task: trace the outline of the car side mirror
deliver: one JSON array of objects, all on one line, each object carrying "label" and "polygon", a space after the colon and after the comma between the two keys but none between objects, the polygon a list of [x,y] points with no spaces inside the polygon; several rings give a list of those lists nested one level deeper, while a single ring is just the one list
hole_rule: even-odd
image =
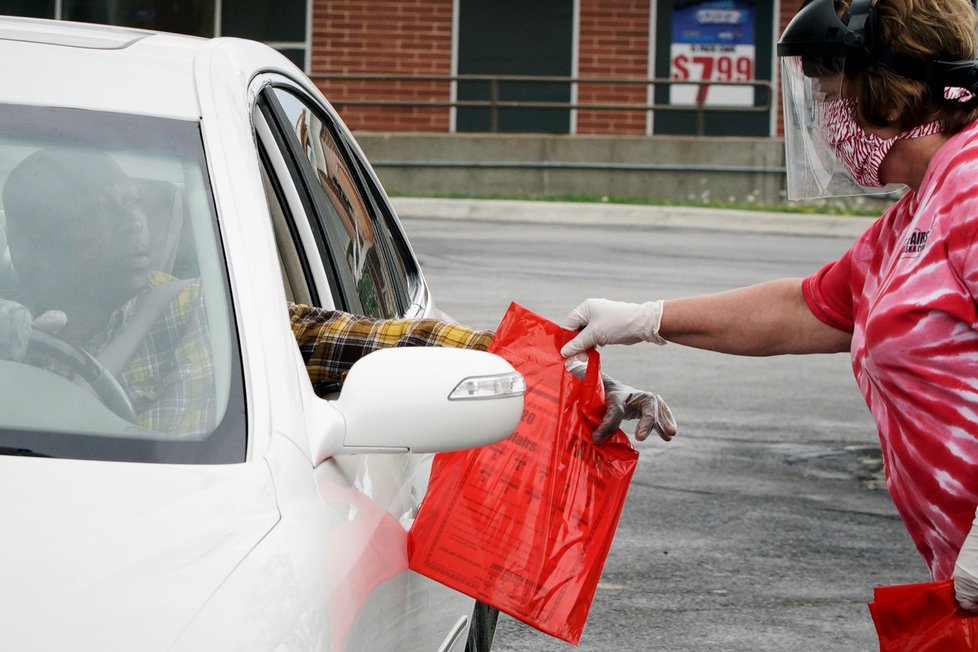
[{"label": "car side mirror", "polygon": [[333,406],[342,414],[346,424],[341,453],[392,452],[440,452],[485,446],[509,436],[517,426],[523,410],[524,379],[501,357],[486,352],[439,347],[403,347],[374,351],[353,365]]}]

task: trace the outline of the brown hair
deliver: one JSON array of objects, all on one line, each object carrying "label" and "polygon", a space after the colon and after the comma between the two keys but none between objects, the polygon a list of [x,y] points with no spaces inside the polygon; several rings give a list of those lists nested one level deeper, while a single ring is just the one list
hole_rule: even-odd
[{"label": "brown hair", "polygon": [[[976,58],[978,18],[974,7],[969,0],[877,0],[879,33],[875,37],[894,53],[948,61],[970,61]],[[978,96],[966,102],[945,99],[943,88],[898,75],[878,64],[859,70],[847,71],[847,77],[855,82],[856,95],[861,116],[877,126],[898,126],[902,131],[933,121],[939,121],[945,134],[956,133],[978,118]]]}]

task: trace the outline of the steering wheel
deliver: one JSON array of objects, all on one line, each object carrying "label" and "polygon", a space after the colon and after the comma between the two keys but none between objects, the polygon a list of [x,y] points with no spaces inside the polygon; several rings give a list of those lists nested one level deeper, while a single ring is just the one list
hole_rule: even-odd
[{"label": "steering wheel", "polygon": [[100,401],[114,413],[127,421],[135,423],[137,419],[129,397],[116,378],[95,358],[91,354],[59,337],[34,329],[31,333],[24,363],[44,369],[43,361],[52,360],[65,366],[85,381]]}]

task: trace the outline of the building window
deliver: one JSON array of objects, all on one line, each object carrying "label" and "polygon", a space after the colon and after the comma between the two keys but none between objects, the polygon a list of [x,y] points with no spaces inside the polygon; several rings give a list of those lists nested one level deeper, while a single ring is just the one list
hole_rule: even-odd
[{"label": "building window", "polygon": [[19,16],[57,19],[123,26],[206,37],[223,36],[235,36],[261,41],[280,51],[302,69],[307,70],[310,37],[308,19],[311,0],[237,0],[232,8],[223,6],[220,0],[0,0],[0,14]]},{"label": "building window", "polygon": [[43,18],[53,18],[55,10],[55,0],[0,0],[0,14],[26,17]]},{"label": "building window", "polygon": [[[459,0],[457,75],[541,76],[567,78],[572,75],[573,47],[574,0]],[[456,130],[460,132],[505,132],[570,133],[570,110],[542,108],[488,108],[463,106],[456,111]],[[489,81],[459,81],[457,100],[544,102],[570,103],[571,85],[566,81],[500,82],[494,87]]]},{"label": "building window", "polygon": [[60,18],[66,20],[124,26],[200,36],[212,35],[214,30],[214,0],[183,0],[160,2],[149,0],[62,0]]},{"label": "building window", "polygon": [[308,72],[308,54],[310,49],[308,24],[311,0],[237,0],[233,5],[233,12],[229,2],[221,12],[221,26],[220,35],[241,37],[263,42],[278,50],[304,71]]}]

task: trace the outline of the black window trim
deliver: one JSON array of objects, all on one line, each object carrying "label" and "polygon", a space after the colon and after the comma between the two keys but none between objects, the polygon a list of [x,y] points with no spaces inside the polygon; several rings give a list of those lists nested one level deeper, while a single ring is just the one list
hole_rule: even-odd
[{"label": "black window trim", "polygon": [[[316,112],[316,116],[328,130],[340,149],[344,162],[353,175],[360,196],[367,202],[368,218],[374,223],[375,231],[379,240],[382,259],[388,275],[395,287],[394,296],[399,315],[406,315],[414,299],[391,258],[391,250],[397,246],[402,255],[407,248],[406,239],[400,229],[393,226],[394,222],[387,218],[390,208],[378,199],[379,185],[369,182],[369,175],[364,174],[361,158],[349,141],[351,137],[345,129],[340,128],[341,121],[303,89],[283,82],[272,82],[265,88],[279,89],[292,95],[306,107]],[[306,184],[318,184],[314,171],[304,153],[296,151],[290,140],[290,152],[303,172],[303,179]],[[315,213],[320,231],[326,231],[330,228],[322,216],[329,210],[322,208]],[[278,101],[273,100],[279,114],[277,123],[279,130],[289,123]],[[410,272],[420,278],[419,268],[414,256],[401,256],[407,260],[411,260],[413,268]],[[349,305],[357,305],[356,311],[363,313],[358,297],[354,297],[355,301]],[[270,93],[266,101],[270,102],[275,98]],[[305,192],[315,197],[307,185]],[[335,265],[335,256],[330,256],[331,262]]]},{"label": "black window trim", "polygon": [[[334,305],[339,309],[351,312],[360,312],[361,308],[358,297],[350,295],[345,289],[353,286],[352,281],[342,282],[341,278],[347,275],[339,264],[329,243],[330,238],[337,239],[336,235],[327,232],[319,215],[321,208],[317,195],[311,191],[310,180],[312,174],[308,160],[296,147],[293,141],[283,130],[289,123],[281,106],[269,89],[277,86],[272,84],[263,88],[258,98],[257,105],[268,126],[276,145],[283,158],[291,176],[307,220],[319,250],[327,280],[330,286]],[[311,273],[307,256],[296,229],[295,221],[297,217],[289,210],[288,214],[289,228],[294,241],[299,244],[301,262],[311,294],[318,303],[321,291]],[[288,203],[284,202],[283,207],[288,209]],[[277,178],[272,184],[278,184]]]},{"label": "black window trim", "polygon": [[[297,229],[292,209],[288,201],[280,179],[275,173],[275,169],[269,155],[265,144],[259,140],[258,144],[259,162],[266,172],[271,188],[285,216],[285,220],[292,242],[301,244],[301,237]],[[311,266],[305,247],[295,246],[298,261],[312,302],[316,305],[321,305],[320,290],[315,284]]]}]

